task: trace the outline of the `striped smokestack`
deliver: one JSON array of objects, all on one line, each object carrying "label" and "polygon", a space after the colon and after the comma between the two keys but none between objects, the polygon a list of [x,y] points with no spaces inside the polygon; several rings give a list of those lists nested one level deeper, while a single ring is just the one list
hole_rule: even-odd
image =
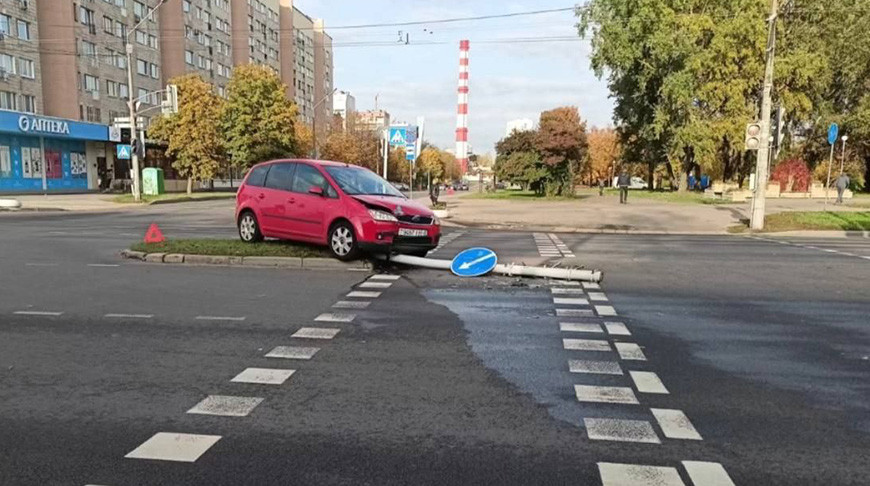
[{"label": "striped smokestack", "polygon": [[468,104],[469,82],[469,53],[470,43],[467,39],[460,41],[460,59],[458,93],[457,125],[456,134],[456,158],[460,165],[462,175],[466,174],[468,169]]}]

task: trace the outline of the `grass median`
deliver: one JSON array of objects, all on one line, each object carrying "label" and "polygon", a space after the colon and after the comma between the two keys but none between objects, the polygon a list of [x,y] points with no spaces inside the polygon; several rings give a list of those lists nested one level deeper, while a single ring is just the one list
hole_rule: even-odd
[{"label": "grass median", "polygon": [[[783,212],[765,216],[765,226],[764,231],[771,232],[814,230],[870,231],[870,212],[865,211],[855,212],[827,212],[822,211],[818,212]],[[748,231],[747,224],[730,227],[729,232],[738,233]]]},{"label": "grass median", "polygon": [[236,194],[233,192],[207,192],[203,193],[194,193],[189,195],[185,193],[180,194],[175,193],[152,196],[145,195],[141,196],[141,201],[137,203],[134,199],[132,194],[119,195],[112,198],[112,202],[120,204],[163,204],[178,203],[196,201],[221,200],[234,198]]},{"label": "grass median", "polygon": [[492,192],[470,192],[459,197],[470,199],[500,200],[523,201],[568,201],[582,198],[587,196],[546,196],[538,194],[532,191],[518,190],[512,190],[500,190]]},{"label": "grass median", "polygon": [[258,243],[247,243],[234,239],[170,239],[160,243],[135,243],[130,250],[151,253],[183,254],[217,256],[229,256],[252,257],[257,256],[272,257],[331,258],[332,256],[326,248],[302,243],[279,241],[266,241]]}]

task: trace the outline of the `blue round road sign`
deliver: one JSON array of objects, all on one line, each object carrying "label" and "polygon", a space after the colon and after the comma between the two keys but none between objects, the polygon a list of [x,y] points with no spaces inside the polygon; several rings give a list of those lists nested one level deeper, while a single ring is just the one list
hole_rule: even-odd
[{"label": "blue round road sign", "polygon": [[487,248],[479,247],[475,247],[463,251],[454,257],[451,266],[451,271],[456,275],[462,277],[474,277],[481,276],[488,273],[493,270],[497,263],[497,256],[495,252]]},{"label": "blue round road sign", "polygon": [[828,133],[828,141],[830,145],[834,145],[836,143],[838,135],[838,131],[839,127],[836,123],[830,125]]}]

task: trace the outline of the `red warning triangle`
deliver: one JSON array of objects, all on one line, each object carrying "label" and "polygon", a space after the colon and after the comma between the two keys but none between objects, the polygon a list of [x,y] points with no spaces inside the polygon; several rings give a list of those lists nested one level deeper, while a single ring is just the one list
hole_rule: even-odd
[{"label": "red warning triangle", "polygon": [[144,241],[146,243],[159,243],[165,241],[165,237],[159,228],[156,223],[152,223],[148,229],[145,236]]}]

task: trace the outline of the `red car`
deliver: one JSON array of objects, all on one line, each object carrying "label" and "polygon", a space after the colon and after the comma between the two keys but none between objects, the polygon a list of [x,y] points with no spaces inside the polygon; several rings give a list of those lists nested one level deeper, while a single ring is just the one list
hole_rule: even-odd
[{"label": "red car", "polygon": [[236,203],[236,219],[241,239],[246,242],[260,241],[265,237],[301,241],[328,246],[337,259],[348,260],[356,258],[363,252],[394,252],[423,256],[438,245],[441,233],[440,222],[428,208],[407,198],[389,183],[368,169],[343,163],[311,160],[276,160],[255,165],[248,173],[237,194]]}]

